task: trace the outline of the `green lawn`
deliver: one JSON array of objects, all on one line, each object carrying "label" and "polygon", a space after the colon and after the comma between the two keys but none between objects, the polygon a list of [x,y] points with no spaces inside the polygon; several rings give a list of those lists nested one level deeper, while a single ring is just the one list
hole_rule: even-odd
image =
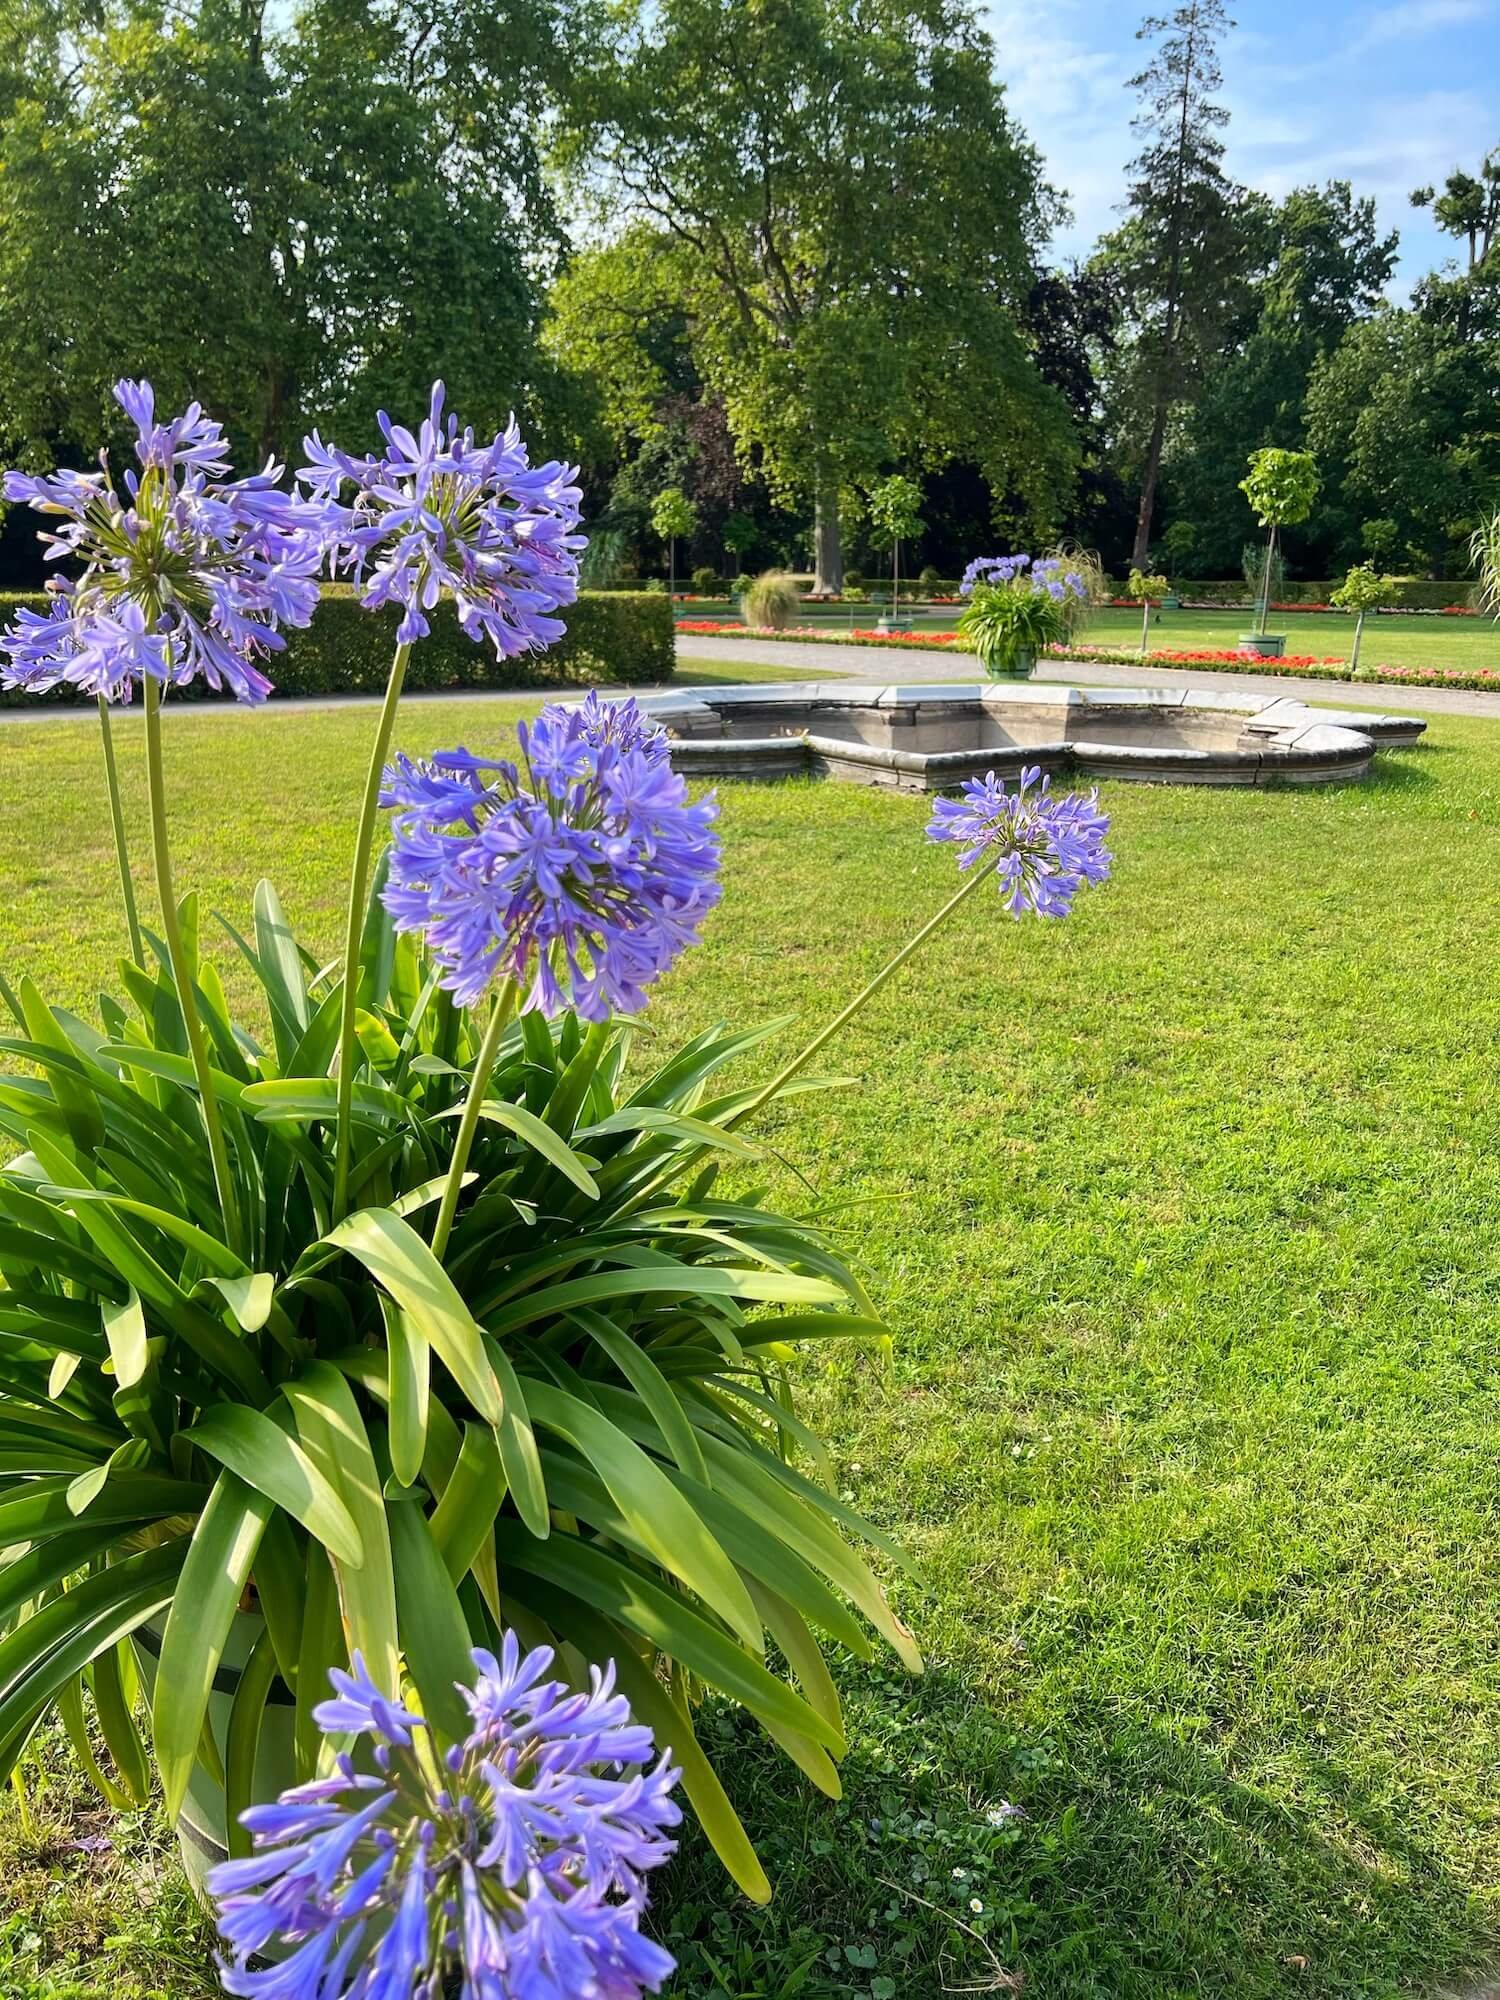
[{"label": "green lawn", "polygon": [[[1500,1449],[1500,1104],[1494,1055],[1500,1030],[1500,725],[1442,719],[1367,786],[1323,793],[1114,788],[1118,876],[1063,925],[1017,924],[975,903],[853,1028],[836,1057],[860,1087],[779,1116],[774,1140],[820,1202],[849,1201],[848,1236],[899,1339],[893,1370],[852,1352],[810,1386],[849,1494],[919,1555],[928,1587],[895,1587],[933,1662],[924,1681],[847,1666],[852,1745],[841,1805],[806,1795],[731,1717],[717,1724],[730,1781],[780,1887],[766,1914],[739,1905],[693,1843],[657,1899],[685,1967],[673,2000],[935,2000],[947,1990],[1002,1992],[997,1965],[1039,2000],[1397,2000],[1500,1957]],[[822,1020],[950,890],[951,859],[922,842],[922,802],[848,786],[725,787],[727,898],[706,939],[644,1022],[642,1060],[716,1017]],[[0,1992],[40,2000],[202,2000],[214,1990],[196,1930],[149,1821],[108,1832],[55,1773],[31,1809],[0,1808]],[[369,712],[170,718],[180,878],[239,920],[258,874],[274,873],[296,926],[330,950]],[[84,1010],[120,944],[89,728],[0,725],[0,965]],[[520,703],[412,706],[397,740],[483,744]],[[133,742],[125,760],[137,826],[141,779]]]},{"label": "green lawn", "polygon": [[[1500,624],[1474,618],[1380,616],[1367,621],[1362,650],[1366,664],[1500,669]],[[1160,613],[1152,624],[1152,649],[1234,650],[1242,632],[1253,629],[1253,617],[1243,612],[1194,612]],[[1271,629],[1286,632],[1288,654],[1348,658],[1354,621],[1336,614],[1297,614],[1271,618]],[[1081,642],[1135,648],[1139,643],[1141,624],[1139,611],[1105,609],[1095,614],[1080,637]],[[875,607],[842,605],[837,607],[811,607],[804,622],[827,624],[831,631],[874,628]],[[956,622],[957,610],[938,608],[916,613],[916,630],[950,630]],[[679,641],[684,650],[691,650],[691,634]]]}]

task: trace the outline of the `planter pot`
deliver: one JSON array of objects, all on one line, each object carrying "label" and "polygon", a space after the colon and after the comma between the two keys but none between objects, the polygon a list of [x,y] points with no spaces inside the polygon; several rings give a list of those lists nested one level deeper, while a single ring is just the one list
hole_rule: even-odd
[{"label": "planter pot", "polygon": [[1008,661],[996,661],[988,664],[986,670],[989,677],[998,680],[1026,680],[1033,677],[1035,666],[1035,655],[1029,652],[1018,652]]},{"label": "planter pot", "polygon": [[1181,601],[1179,597],[1174,595],[1169,595],[1159,599],[1159,608],[1164,611],[1178,611],[1181,607]]},{"label": "planter pot", "polygon": [[[195,1764],[176,1830],[184,1869],[195,1894],[204,1901],[203,1883],[210,1867],[228,1857],[225,1796],[222,1784],[202,1762]],[[296,1781],[294,1733],[295,1707],[284,1686],[277,1680],[266,1708],[259,1743],[252,1792],[254,1802],[268,1802]],[[258,1613],[237,1614],[209,1698],[208,1721],[221,1761],[224,1755],[230,1716],[242,1667],[265,1627]],[[153,1696],[163,1627],[158,1621],[134,1634],[134,1648],[147,1698]]]},{"label": "planter pot", "polygon": [[883,634],[896,633],[905,633],[913,631],[913,621],[909,618],[882,616],[877,620],[876,631]]},{"label": "planter pot", "polygon": [[1286,634],[1241,634],[1237,646],[1241,652],[1267,658],[1281,657],[1285,654]]}]

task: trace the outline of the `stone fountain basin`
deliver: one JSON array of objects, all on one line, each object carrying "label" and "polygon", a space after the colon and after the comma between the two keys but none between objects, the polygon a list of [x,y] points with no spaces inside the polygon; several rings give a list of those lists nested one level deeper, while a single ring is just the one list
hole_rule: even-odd
[{"label": "stone fountain basin", "polygon": [[674,764],[687,775],[767,778],[809,772],[916,793],[946,790],[989,771],[1012,776],[1029,764],[1060,775],[1206,785],[1321,784],[1364,777],[1378,747],[1414,745],[1427,727],[1419,718],[1323,710],[1286,697],[1266,702],[1208,689],[1091,688],[1048,683],[871,685],[811,682],[747,687],[687,687],[640,698],[640,708],[674,736]]}]

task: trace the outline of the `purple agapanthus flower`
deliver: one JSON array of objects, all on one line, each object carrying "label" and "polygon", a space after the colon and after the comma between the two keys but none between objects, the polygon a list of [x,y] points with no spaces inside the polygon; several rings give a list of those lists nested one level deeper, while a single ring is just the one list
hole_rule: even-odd
[{"label": "purple agapanthus flower", "polygon": [[977,586],[992,589],[1012,588],[1046,593],[1057,602],[1065,602],[1069,597],[1084,598],[1088,593],[1087,582],[1078,571],[1066,568],[1061,558],[1046,558],[1035,561],[1026,553],[1007,556],[977,558],[967,566],[960,584],[960,594],[969,598]]},{"label": "purple agapanthus flower", "polygon": [[521,763],[481,758],[459,748],[418,764],[402,757],[386,770],[382,804],[395,812],[385,900],[398,930],[423,932],[445,986],[461,1004],[472,1005],[497,978],[515,980],[524,1007],[552,1014],[568,1005],[589,1021],[642,1008],[647,990],[693,942],[719,895],[715,801],[690,802],[685,781],[671,769],[668,739],[629,701],[606,705],[593,696],[577,706],[549,704],[532,727],[520,727]]},{"label": "purple agapanthus flower", "polygon": [[993,859],[1002,900],[1015,916],[1031,911],[1042,917],[1066,917],[1079,888],[1107,880],[1113,859],[1104,844],[1110,821],[1100,809],[1097,790],[1054,797],[1038,767],[1026,767],[1014,794],[994,772],[964,783],[960,799],[937,798],[927,830],[930,839],[959,845],[962,870]]},{"label": "purple agapanthus flower", "polygon": [[[353,1675],[336,1675],[339,1697],[314,1711],[321,1728],[370,1739],[362,1771],[345,1752],[329,1777],[299,1786],[242,1815],[256,1851],[211,1869],[207,1883],[232,1960],[221,1967],[224,1988],[242,2000],[439,2000],[451,1988],[467,2000],[627,2000],[658,1991],[675,1966],[671,1955],[640,1932],[648,1873],[671,1855],[681,1813],[670,1795],[679,1775],[613,1689],[613,1666],[593,1670],[586,1694],[544,1678],[554,1654],[544,1646],[523,1656],[513,1634],[506,1634],[500,1656],[475,1650],[476,1683],[461,1689],[472,1723],[466,1740],[441,1753],[426,1722],[374,1686],[357,1655]],[[255,1971],[249,1961],[268,1949],[291,1947],[280,1963]]]},{"label": "purple agapanthus flower", "polygon": [[119,492],[104,453],[97,472],[5,473],[3,493],[65,524],[42,535],[50,561],[76,561],[81,571],[52,581],[46,615],[23,609],[0,640],[0,683],[39,691],[63,682],[112,700],[128,700],[142,677],[177,686],[199,677],[249,703],[263,699],[271,685],[256,662],[284,648],[283,628],[306,627],[318,603],[318,580],[331,509],[280,487],[281,469],[272,463],[252,477],[230,482],[222,428],[195,404],[166,422],[158,421],[150,383],[121,381],[113,394],[136,428],[135,467],[127,469]]},{"label": "purple agapanthus flower", "polygon": [[577,530],[581,502],[576,470],[555,461],[533,468],[514,419],[486,445],[444,411],[444,385],[433,384],[429,413],[416,434],[379,412],[385,451],[359,458],[324,443],[315,432],[303,442],[309,461],[297,474],[310,490],[342,508],[336,566],[353,574],[366,609],[396,603],[403,609],[397,639],[406,644],[428,635],[428,614],[445,595],[453,600],[461,627],[471,639],[487,638],[501,658],[544,649],[562,635],[565,627],[555,614],[576,600],[578,554],[587,544]]}]

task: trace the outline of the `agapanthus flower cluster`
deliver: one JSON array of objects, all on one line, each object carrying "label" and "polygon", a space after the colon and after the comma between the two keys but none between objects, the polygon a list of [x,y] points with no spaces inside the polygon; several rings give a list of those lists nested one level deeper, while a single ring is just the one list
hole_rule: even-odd
[{"label": "agapanthus flower cluster", "polygon": [[272,685],[256,663],[285,646],[282,628],[307,626],[316,607],[329,515],[327,504],[280,488],[281,469],[272,463],[253,477],[230,481],[222,428],[195,403],[171,420],[158,421],[150,383],[121,381],[113,394],[136,428],[135,459],[118,490],[105,453],[96,472],[5,473],[3,493],[65,523],[43,537],[50,561],[76,560],[81,570],[53,581],[45,615],[24,608],[0,640],[0,682],[38,692],[63,682],[112,700],[127,700],[142,677],[177,686],[199,677],[249,703],[263,699]]},{"label": "agapanthus flower cluster", "polygon": [[1097,789],[1055,797],[1039,767],[1026,767],[1014,794],[994,772],[964,783],[960,799],[936,799],[927,831],[929,839],[959,845],[961,870],[994,860],[1001,898],[1013,915],[1066,916],[1080,887],[1108,879],[1112,858],[1104,844],[1110,821],[1100,809]]},{"label": "agapanthus flower cluster", "polygon": [[533,469],[514,418],[505,431],[484,444],[444,410],[444,384],[433,384],[429,414],[416,434],[379,412],[385,452],[358,458],[323,442],[315,432],[304,443],[309,462],[297,475],[311,492],[341,507],[335,566],[353,574],[367,609],[395,603],[403,607],[397,640],[406,644],[428,635],[428,614],[445,595],[453,600],[461,627],[471,639],[488,638],[500,658],[543,649],[561,636],[565,627],[554,614],[576,600],[580,502],[576,470],[553,461]]},{"label": "agapanthus flower cluster", "polygon": [[715,800],[689,801],[685,781],[671,769],[667,736],[644,718],[633,700],[608,705],[591,696],[579,705],[548,704],[532,727],[520,727],[520,763],[478,757],[460,748],[418,763],[402,757],[386,771],[382,803],[395,813],[385,901],[398,930],[423,932],[445,987],[469,1006],[496,980],[514,980],[523,1006],[552,1014],[568,1006],[591,1022],[643,1007],[647,989],[691,943],[720,896]]},{"label": "agapanthus flower cluster", "polygon": [[997,588],[1015,586],[1046,593],[1057,603],[1088,596],[1087,582],[1078,571],[1067,569],[1060,558],[1047,558],[1035,561],[1026,553],[1007,556],[977,558],[967,566],[960,584],[960,594],[969,598],[976,587]]},{"label": "agapanthus flower cluster", "polygon": [[[244,2000],[473,2000],[629,2000],[658,1991],[675,1966],[670,1954],[640,1933],[648,1873],[671,1855],[680,1812],[671,1795],[678,1776],[613,1688],[613,1666],[593,1670],[586,1694],[544,1678],[554,1656],[546,1646],[522,1655],[513,1634],[506,1634],[500,1657],[476,1649],[477,1683],[460,1689],[472,1720],[467,1739],[442,1753],[424,1719],[373,1683],[357,1654],[350,1674],[332,1673],[337,1696],[314,1711],[324,1731],[366,1739],[368,1751],[339,1754],[333,1773],[243,1814],[255,1852],[211,1869],[207,1882],[232,1959],[221,1969],[225,1991]],[[282,1962],[255,1971],[252,1957],[289,1947]]]}]

